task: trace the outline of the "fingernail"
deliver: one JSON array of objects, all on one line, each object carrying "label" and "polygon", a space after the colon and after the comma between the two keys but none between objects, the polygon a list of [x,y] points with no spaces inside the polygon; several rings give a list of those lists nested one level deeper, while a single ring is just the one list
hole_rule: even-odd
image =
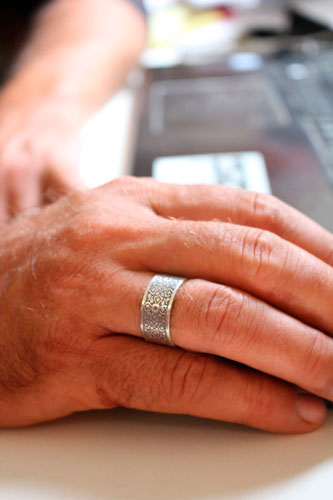
[{"label": "fingernail", "polygon": [[321,399],[311,395],[305,394],[300,394],[297,399],[296,403],[298,412],[301,418],[305,421],[312,424],[316,424],[324,421],[326,414],[326,408],[324,403]]}]

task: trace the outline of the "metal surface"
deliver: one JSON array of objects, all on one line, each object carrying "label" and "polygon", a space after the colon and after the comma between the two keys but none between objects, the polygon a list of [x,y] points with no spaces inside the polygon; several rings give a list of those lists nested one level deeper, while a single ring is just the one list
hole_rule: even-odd
[{"label": "metal surface", "polygon": [[170,320],[173,302],[178,290],[185,280],[184,278],[162,275],[155,275],[148,285],[142,300],[141,311],[141,330],[146,340],[155,343],[174,346],[171,336],[170,329]]}]

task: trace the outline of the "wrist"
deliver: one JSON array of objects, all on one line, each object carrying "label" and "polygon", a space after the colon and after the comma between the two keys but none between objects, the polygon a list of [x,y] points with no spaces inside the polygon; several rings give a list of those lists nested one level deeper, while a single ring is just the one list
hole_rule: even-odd
[{"label": "wrist", "polygon": [[0,93],[0,113],[1,117],[10,116],[14,116],[18,113],[21,115],[32,113],[36,116],[40,114],[50,115],[78,127],[83,123],[89,114],[89,110],[84,101],[76,98],[73,94],[65,91],[62,87],[60,83],[55,83],[47,85],[39,82],[38,74],[35,76],[36,83],[29,82],[23,75],[16,75],[3,86]]}]

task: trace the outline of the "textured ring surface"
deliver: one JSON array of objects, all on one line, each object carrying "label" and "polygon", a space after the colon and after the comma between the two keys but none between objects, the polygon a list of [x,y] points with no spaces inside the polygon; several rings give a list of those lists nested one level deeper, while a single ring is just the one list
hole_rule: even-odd
[{"label": "textured ring surface", "polygon": [[185,280],[184,278],[162,275],[155,275],[148,285],[143,297],[141,308],[141,330],[146,340],[156,343],[174,346],[170,333],[170,321],[172,305],[176,294],[179,288]]}]

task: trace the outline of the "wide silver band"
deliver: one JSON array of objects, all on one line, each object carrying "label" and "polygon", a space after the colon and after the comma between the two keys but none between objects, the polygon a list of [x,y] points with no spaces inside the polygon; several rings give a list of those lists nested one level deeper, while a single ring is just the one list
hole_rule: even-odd
[{"label": "wide silver band", "polygon": [[156,343],[174,346],[170,333],[170,321],[172,305],[176,294],[179,288],[185,280],[184,278],[162,275],[155,275],[148,285],[143,297],[141,308],[141,330],[146,340]]}]

